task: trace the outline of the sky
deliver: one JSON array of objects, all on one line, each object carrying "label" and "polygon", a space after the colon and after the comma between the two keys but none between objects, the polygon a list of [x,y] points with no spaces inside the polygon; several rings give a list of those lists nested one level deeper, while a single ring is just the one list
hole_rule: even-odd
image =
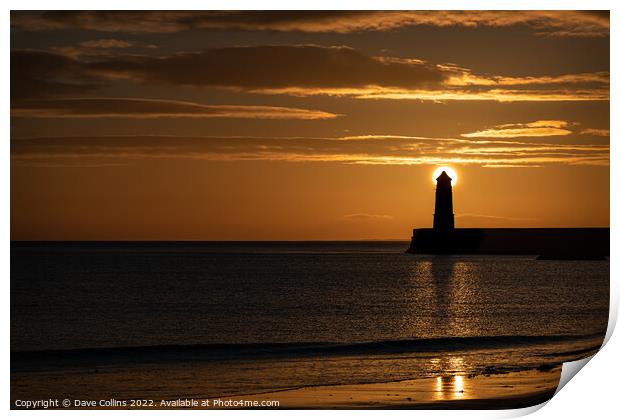
[{"label": "sky", "polygon": [[413,228],[431,227],[434,202],[433,172],[439,165],[452,167],[459,175],[454,190],[455,227],[572,227],[609,226],[609,15],[605,12],[571,11],[265,11],[218,11],[11,12],[11,240],[333,240],[408,239]]}]

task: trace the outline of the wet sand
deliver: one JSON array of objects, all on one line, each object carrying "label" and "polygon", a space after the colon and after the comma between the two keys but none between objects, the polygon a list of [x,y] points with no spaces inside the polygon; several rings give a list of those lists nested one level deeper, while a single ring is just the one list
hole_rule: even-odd
[{"label": "wet sand", "polygon": [[504,373],[494,373],[478,375],[460,375],[383,383],[310,387],[260,394],[226,397],[209,400],[209,408],[214,409],[247,408],[240,405],[232,406],[236,401],[279,402],[279,407],[254,407],[258,408],[305,409],[408,408],[415,409],[503,409],[528,407],[547,401],[553,396],[559,382],[561,366],[548,370],[532,370]]},{"label": "wet sand", "polygon": [[[559,382],[561,366],[503,373],[499,372],[492,372],[476,375],[468,374],[381,383],[349,384],[330,386],[315,386],[263,393],[218,397],[206,399],[193,399],[195,406],[183,405],[181,400],[151,400],[154,405],[137,407],[130,405],[79,407],[83,409],[184,409],[188,408],[203,409],[504,409],[528,407],[545,402],[553,396]],[[116,401],[124,401],[117,396]],[[74,409],[78,407],[72,406],[67,408]]]}]

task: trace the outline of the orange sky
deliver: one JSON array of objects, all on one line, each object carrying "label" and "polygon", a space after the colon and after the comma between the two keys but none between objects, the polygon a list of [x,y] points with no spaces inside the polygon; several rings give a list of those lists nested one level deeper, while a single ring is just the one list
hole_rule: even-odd
[{"label": "orange sky", "polygon": [[412,228],[432,225],[433,185],[430,175],[438,165],[451,165],[460,175],[453,193],[457,227],[560,227],[609,226],[609,15],[596,12],[316,12],[13,12],[11,16],[11,235],[13,240],[271,240],[408,239]]}]

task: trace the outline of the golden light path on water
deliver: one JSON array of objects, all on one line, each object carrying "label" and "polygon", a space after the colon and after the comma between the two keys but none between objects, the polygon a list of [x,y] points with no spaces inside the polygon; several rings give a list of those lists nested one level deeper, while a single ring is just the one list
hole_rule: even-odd
[{"label": "golden light path on water", "polygon": [[432,176],[433,183],[437,184],[436,183],[436,179],[444,170],[447,174],[452,180],[452,186],[456,185],[458,178],[456,171],[452,168],[447,166],[440,166],[435,169]]}]

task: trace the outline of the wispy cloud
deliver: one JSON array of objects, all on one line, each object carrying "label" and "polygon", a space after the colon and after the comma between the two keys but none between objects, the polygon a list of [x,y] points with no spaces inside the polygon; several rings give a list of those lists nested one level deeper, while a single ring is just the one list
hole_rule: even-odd
[{"label": "wispy cloud", "polygon": [[503,163],[499,163],[497,164],[486,164],[482,165],[482,167],[489,168],[507,168],[505,169],[514,168],[540,168],[544,167],[542,165],[538,165],[530,164],[531,165],[523,164],[517,164]]},{"label": "wispy cloud", "polygon": [[10,114],[15,117],[46,118],[125,118],[140,119],[163,118],[233,118],[266,119],[289,119],[310,120],[335,118],[339,115],[323,111],[297,108],[266,106],[234,105],[208,105],[190,102],[155,99],[133,98],[67,98],[47,100],[27,100],[14,103]]},{"label": "wispy cloud", "polygon": [[609,137],[610,135],[610,131],[611,130],[607,129],[588,128],[581,131],[580,134],[587,135],[597,136],[602,137]]},{"label": "wispy cloud", "polygon": [[[434,102],[463,101],[527,102],[605,101],[609,99],[609,88],[572,89],[568,87],[560,89],[441,89],[427,90],[415,89],[410,90],[375,87],[362,90],[322,90],[321,94],[340,96],[349,96],[362,99],[416,100]],[[286,93],[302,96],[312,94],[307,90],[301,90],[289,89]],[[270,93],[285,93],[284,91],[273,91]]]},{"label": "wispy cloud", "polygon": [[485,27],[507,27],[517,25],[528,25],[538,36],[571,37],[603,37],[609,35],[609,13],[605,11],[302,11],[116,11],[66,11],[32,12],[11,12],[11,24],[14,29],[33,31],[40,30],[76,29],[104,32],[152,33],[169,33],[189,30],[210,29],[322,32],[332,32],[343,33],[365,31],[388,31],[409,26],[462,27],[468,28]]},{"label": "wispy cloud", "polygon": [[480,75],[473,73],[471,69],[463,68],[456,66],[442,66],[448,70],[452,70],[456,73],[447,82],[448,85],[459,86],[517,86],[540,85],[556,85],[571,84],[576,85],[599,84],[609,84],[609,72],[598,72],[569,74],[553,76],[529,76],[521,77]]},{"label": "wispy cloud", "polygon": [[158,47],[152,44],[136,43],[117,39],[96,39],[98,40],[84,41],[75,45],[57,46],[51,48],[54,52],[74,58],[85,56],[87,57],[112,55],[113,52],[120,51],[124,51],[130,49],[154,49]]},{"label": "wispy cloud", "polygon": [[461,134],[462,137],[471,138],[506,138],[529,137],[540,137],[563,136],[572,134],[572,131],[567,129],[568,122],[560,120],[540,120],[536,122],[512,124],[505,124],[496,126],[492,128],[470,133]]},{"label": "wispy cloud", "polygon": [[87,160],[121,162],[139,159],[185,159],[219,161],[333,162],[345,164],[390,165],[440,165],[444,164],[479,165],[488,167],[562,165],[609,165],[609,145],[541,143],[498,140],[474,140],[442,138],[372,136],[362,140],[349,137],[337,138],[313,138],[221,137],[110,136],[106,137],[72,137],[11,139],[11,156],[15,162],[28,163],[35,165],[40,162],[59,161]]}]

